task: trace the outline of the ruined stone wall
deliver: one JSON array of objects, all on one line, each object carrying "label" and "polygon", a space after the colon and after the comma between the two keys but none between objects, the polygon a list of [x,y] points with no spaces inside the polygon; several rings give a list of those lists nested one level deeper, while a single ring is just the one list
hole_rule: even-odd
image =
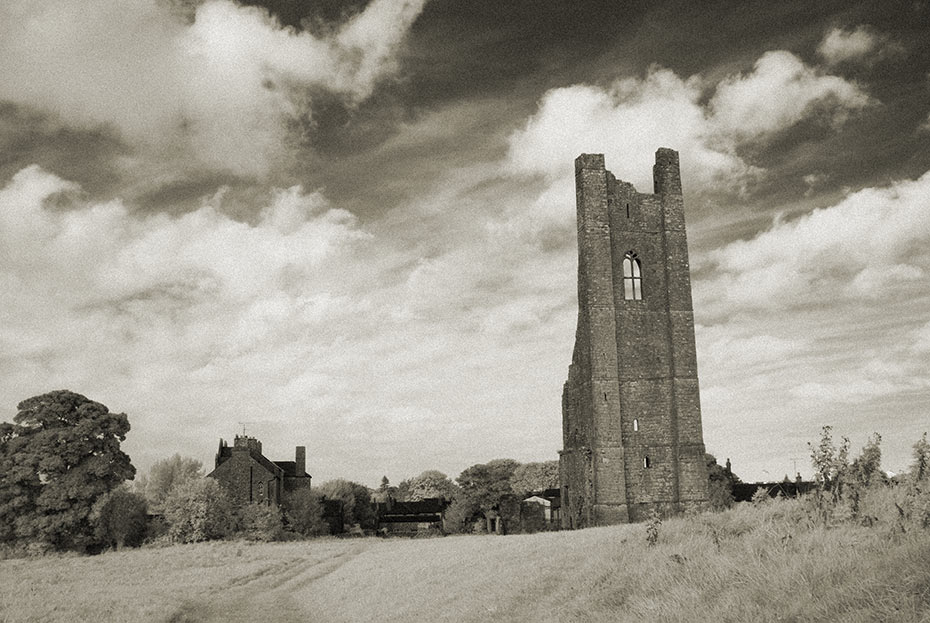
[{"label": "ruined stone wall", "polygon": [[[572,362],[563,393],[563,442],[560,471],[563,501],[562,526],[568,528],[639,520],[655,510],[665,515],[701,505],[707,498],[699,401],[687,247],[677,152],[660,148],[654,169],[655,194],[643,194],[606,171],[602,155],[580,155],[576,161],[576,192],[579,246],[578,325]],[[624,295],[623,260],[629,252],[641,261],[642,300],[630,300]]]}]

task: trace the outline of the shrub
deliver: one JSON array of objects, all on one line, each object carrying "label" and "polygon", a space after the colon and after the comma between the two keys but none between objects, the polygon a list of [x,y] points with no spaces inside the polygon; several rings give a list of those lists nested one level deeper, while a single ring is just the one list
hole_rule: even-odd
[{"label": "shrub", "polygon": [[445,514],[445,531],[454,534],[469,532],[473,527],[475,517],[478,513],[477,505],[470,500],[460,495],[447,508]]},{"label": "shrub", "polygon": [[329,499],[339,500],[343,502],[344,523],[350,526],[357,523],[363,529],[374,529],[377,525],[377,516],[371,501],[370,491],[363,485],[342,479],[337,479],[324,483],[318,490]]},{"label": "shrub", "polygon": [[280,538],[283,529],[281,512],[276,506],[259,503],[254,503],[243,506],[239,512],[239,532],[248,540],[269,542]]},{"label": "shrub", "polygon": [[653,510],[646,525],[646,541],[648,546],[652,547],[657,545],[659,536],[659,528],[662,523],[660,516],[655,510]]},{"label": "shrub", "polygon": [[709,453],[705,453],[705,461],[707,466],[708,480],[708,505],[712,511],[721,511],[731,507],[734,503],[733,490],[734,484],[740,481],[731,471],[728,459],[725,468],[719,465],[715,457]]},{"label": "shrub", "polygon": [[141,544],[146,535],[147,507],[144,497],[126,489],[121,488],[100,497],[92,509],[91,518],[95,528],[95,537],[101,544],[121,550],[125,545],[136,546]]},{"label": "shrub", "polygon": [[164,503],[164,516],[169,525],[169,535],[172,540],[185,543],[223,538],[232,532],[235,526],[235,519],[232,504],[228,494],[222,486],[210,477],[197,480],[192,480],[173,488]]},{"label": "shrub", "polygon": [[284,509],[285,513],[285,518],[290,529],[303,536],[314,536],[323,535],[329,533],[329,527],[323,518],[324,509],[321,500],[321,495],[310,489],[303,489],[296,492],[286,500]]},{"label": "shrub", "polygon": [[751,499],[751,503],[755,506],[759,506],[764,505],[770,502],[770,497],[768,491],[764,486],[760,486],[754,493]]}]

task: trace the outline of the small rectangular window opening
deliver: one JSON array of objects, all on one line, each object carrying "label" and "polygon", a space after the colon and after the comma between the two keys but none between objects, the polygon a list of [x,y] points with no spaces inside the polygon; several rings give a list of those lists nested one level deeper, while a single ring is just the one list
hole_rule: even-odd
[{"label": "small rectangular window opening", "polygon": [[634,432],[637,432],[639,429],[638,419],[634,419],[633,422],[633,428]]},{"label": "small rectangular window opening", "polygon": [[647,469],[651,467],[651,462],[649,457],[645,456],[643,459],[643,467]]}]

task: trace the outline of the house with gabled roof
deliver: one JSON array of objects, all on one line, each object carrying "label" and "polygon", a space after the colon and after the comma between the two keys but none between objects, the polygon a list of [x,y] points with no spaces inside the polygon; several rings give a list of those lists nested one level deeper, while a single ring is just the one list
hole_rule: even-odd
[{"label": "house with gabled roof", "polygon": [[261,442],[253,437],[236,435],[232,447],[221,437],[215,459],[215,468],[207,476],[215,479],[227,489],[236,504],[261,503],[279,505],[293,492],[303,489],[309,489],[311,485],[311,476],[306,473],[306,446],[296,446],[294,461],[271,461],[263,455]]}]

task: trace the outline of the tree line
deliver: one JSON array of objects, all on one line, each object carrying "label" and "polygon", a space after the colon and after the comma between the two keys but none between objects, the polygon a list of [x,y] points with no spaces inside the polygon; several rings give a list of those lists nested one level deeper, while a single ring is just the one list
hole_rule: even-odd
[{"label": "tree line", "polygon": [[[512,531],[540,529],[523,522],[520,502],[531,494],[559,487],[558,461],[521,464],[511,459],[498,459],[466,468],[454,480],[438,470],[429,470],[392,486],[386,475],[377,490],[340,478],[288,496],[281,507],[254,503],[236,508],[224,486],[205,476],[202,462],[177,455],[155,462],[148,474],[136,476],[136,470],[120,446],[130,428],[126,413],[111,413],[106,406],[68,390],[58,390],[20,402],[13,423],[0,423],[0,546],[27,551],[64,550],[91,551],[139,544],[145,539],[189,542],[238,536],[256,541],[308,537],[329,533],[330,529],[323,512],[327,499],[339,503],[344,523],[368,531],[378,527],[377,503],[412,502],[435,498],[446,501],[445,528],[450,533],[484,531],[489,515],[499,516]],[[881,468],[881,437],[874,433],[857,458],[850,460],[848,438],[834,443],[831,427],[824,427],[818,444],[810,444],[816,487],[808,499],[813,514],[826,522],[841,515],[867,522],[873,520],[862,504],[866,492],[877,487],[907,486],[895,502],[904,525],[911,521],[930,528],[930,445],[925,434],[914,446],[914,462],[909,476],[890,478]],[[733,487],[740,479],[707,453],[709,507],[720,511],[733,505]]]},{"label": "tree line", "polygon": [[138,474],[120,445],[131,428],[126,413],[112,413],[105,405],[68,390],[57,390],[20,402],[12,423],[0,423],[0,544],[6,548],[34,551],[57,550],[95,551],[139,545],[145,540],[164,539],[181,543],[237,536],[261,540],[314,536],[330,532],[324,517],[324,500],[335,500],[341,506],[344,522],[368,531],[377,527],[376,503],[389,500],[410,501],[439,498],[451,504],[457,532],[489,510],[524,493],[558,487],[558,462],[520,464],[508,458],[466,468],[455,483],[443,473],[430,469],[393,487],[385,478],[378,490],[340,478],[288,496],[280,508],[257,503],[236,508],[226,490],[215,480],[206,478],[202,462],[178,454],[155,462],[147,474]]}]

